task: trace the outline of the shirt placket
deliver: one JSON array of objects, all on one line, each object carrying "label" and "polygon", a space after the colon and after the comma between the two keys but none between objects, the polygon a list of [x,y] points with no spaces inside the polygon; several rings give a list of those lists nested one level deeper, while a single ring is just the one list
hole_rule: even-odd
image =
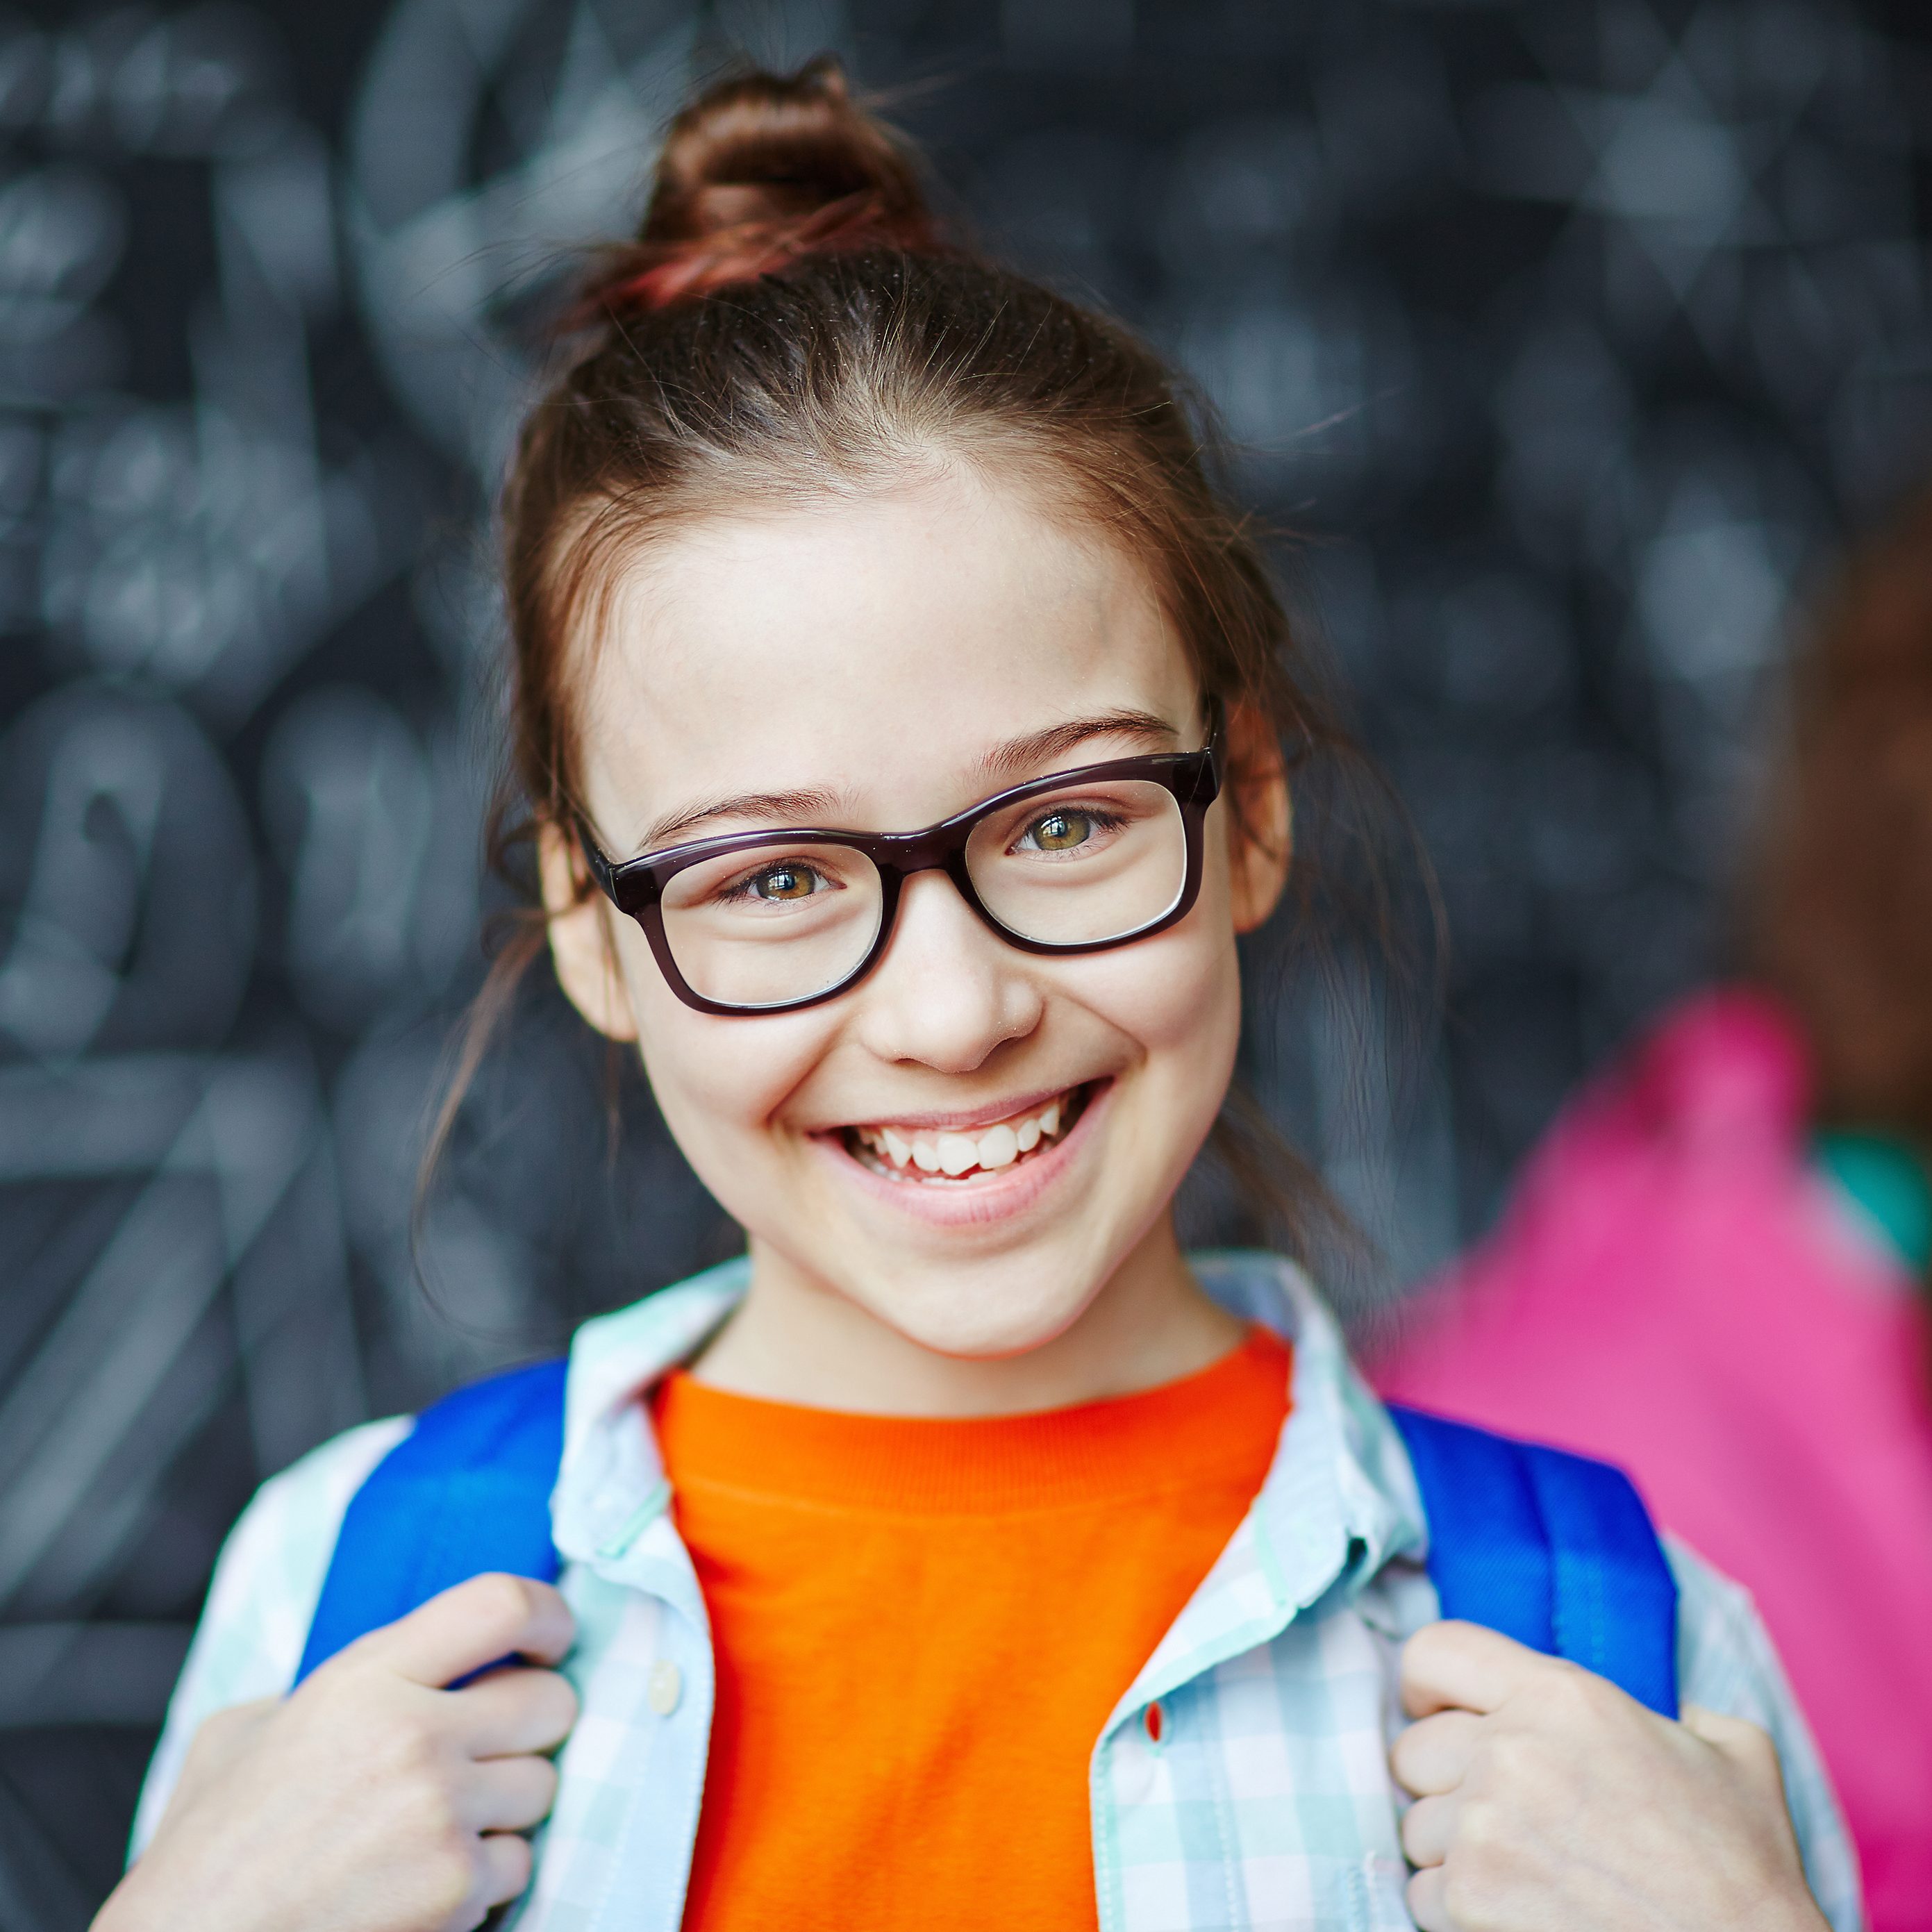
[{"label": "shirt placket", "polygon": [[716,1685],[709,1625],[695,1571],[669,1515],[670,1495],[641,1409],[634,1404],[598,1423],[553,1502],[554,1532],[566,1565],[562,1587],[578,1616],[580,1715],[562,1762],[562,1786],[520,1932],[675,1932],[680,1924],[702,1799]]},{"label": "shirt placket", "polygon": [[[1301,1619],[1348,1616],[1357,1595],[1414,1533],[1406,1511],[1392,1506],[1358,1462],[1342,1390],[1346,1373],[1319,1311],[1304,1307],[1277,1324],[1294,1335],[1298,1354],[1294,1406],[1276,1461],[1250,1516],[1110,1719],[1093,1754],[1089,1774],[1101,1932],[1244,1925],[1250,1922],[1249,1852],[1237,1814],[1252,1798],[1240,1745],[1229,1740],[1226,1702],[1239,1694],[1221,1673],[1255,1656],[1255,1678],[1270,1676],[1265,1652]],[[1390,1846],[1368,1842],[1358,1848],[1377,1898],[1386,1892]],[[1365,1918],[1352,1904],[1348,1921],[1379,1926],[1385,1916],[1380,1906]]]}]

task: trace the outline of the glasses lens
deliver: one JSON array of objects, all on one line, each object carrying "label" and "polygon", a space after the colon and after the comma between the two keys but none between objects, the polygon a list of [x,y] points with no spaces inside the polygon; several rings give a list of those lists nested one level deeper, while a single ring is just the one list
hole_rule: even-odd
[{"label": "glasses lens", "polygon": [[749,1008],[778,1006],[812,998],[838,984],[859,966],[878,935],[884,898],[880,876],[869,859],[838,844],[776,842],[706,859],[675,874],[664,890],[661,907],[667,941],[680,971],[694,992],[719,1004]]},{"label": "glasses lens", "polygon": [[1081,785],[1025,800],[982,822],[975,830],[967,854],[968,869],[982,903],[996,920],[1019,937],[1052,944],[1074,945],[1124,938],[1155,923],[1174,908],[1184,887],[1187,856],[1186,827],[1180,806],[1166,787],[1143,780],[1116,780]]}]

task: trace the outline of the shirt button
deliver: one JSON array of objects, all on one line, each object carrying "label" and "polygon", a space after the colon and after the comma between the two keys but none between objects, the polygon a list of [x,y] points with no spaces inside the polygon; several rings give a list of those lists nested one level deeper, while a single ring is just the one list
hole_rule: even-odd
[{"label": "shirt button", "polygon": [[648,1678],[646,1698],[651,1710],[661,1717],[668,1717],[676,1709],[682,1695],[682,1674],[675,1664],[662,1658],[653,1664]]}]

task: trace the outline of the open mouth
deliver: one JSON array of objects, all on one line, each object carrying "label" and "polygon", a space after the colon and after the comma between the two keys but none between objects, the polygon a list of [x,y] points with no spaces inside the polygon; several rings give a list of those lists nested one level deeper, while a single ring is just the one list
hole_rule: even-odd
[{"label": "open mouth", "polygon": [[1024,1165],[1046,1152],[1069,1133],[1100,1083],[1090,1081],[1065,1090],[1050,1100],[994,1123],[965,1131],[896,1126],[889,1122],[848,1128],[842,1133],[846,1150],[862,1165],[887,1179],[911,1185],[964,1186]]}]

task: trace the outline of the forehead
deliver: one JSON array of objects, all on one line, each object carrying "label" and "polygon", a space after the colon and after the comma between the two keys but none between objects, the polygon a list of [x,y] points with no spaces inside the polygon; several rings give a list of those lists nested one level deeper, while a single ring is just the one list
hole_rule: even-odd
[{"label": "forehead", "polygon": [[836,789],[878,826],[904,826],[941,818],[979,794],[974,770],[989,748],[1066,720],[1117,710],[1153,711],[1187,734],[1197,710],[1193,677],[1146,572],[1110,543],[1042,510],[1035,499],[960,470],[889,495],[824,499],[779,513],[707,521],[658,539],[618,566],[588,657],[580,727],[586,802],[611,838],[626,841],[654,818],[702,797]]}]

